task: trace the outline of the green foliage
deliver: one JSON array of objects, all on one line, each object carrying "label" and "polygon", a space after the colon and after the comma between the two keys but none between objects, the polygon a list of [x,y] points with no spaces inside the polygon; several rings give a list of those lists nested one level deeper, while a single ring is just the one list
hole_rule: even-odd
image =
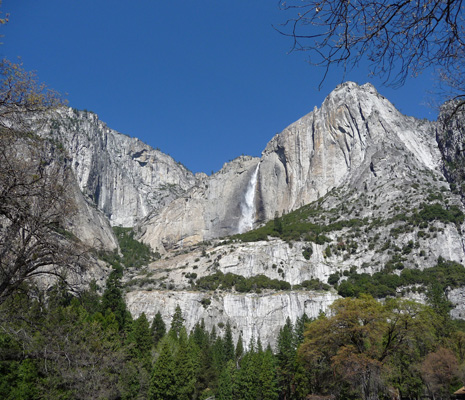
[{"label": "green foliage", "polygon": [[163,320],[160,312],[158,311],[155,315],[150,329],[153,341],[154,346],[156,347],[161,339],[162,339],[166,332],[166,326]]},{"label": "green foliage", "polygon": [[255,291],[258,292],[263,289],[284,290],[290,290],[291,286],[288,282],[269,278],[264,275],[259,275],[247,278],[242,276],[230,273],[224,274],[220,271],[218,271],[211,275],[199,278],[196,282],[195,288],[205,290],[218,290],[216,289],[229,290],[235,288],[235,290],[242,293]]},{"label": "green foliage", "polygon": [[[344,297],[356,297],[362,294],[369,294],[376,298],[395,297],[399,288],[411,285],[422,285],[424,288],[432,285],[440,285],[443,292],[448,287],[455,288],[465,285],[465,269],[461,264],[451,261],[447,261],[440,257],[436,266],[422,270],[416,269],[403,269],[399,276],[392,271],[399,268],[399,259],[395,259],[386,264],[385,269],[372,275],[364,273],[360,274],[353,272],[349,275],[348,279],[340,283],[337,288],[338,294]],[[332,279],[334,285],[338,282]]]},{"label": "green foliage", "polygon": [[129,332],[127,341],[130,349],[135,358],[143,362],[145,366],[149,369],[151,363],[150,356],[150,351],[153,345],[153,337],[151,332],[149,323],[144,312],[137,319],[133,321],[130,332]]},{"label": "green foliage", "polygon": [[156,258],[154,253],[152,253],[150,247],[134,239],[134,233],[131,228],[115,227],[113,229],[116,237],[117,237],[120,248],[123,255],[122,262],[127,268],[139,268],[150,263]]},{"label": "green foliage", "polygon": [[[331,232],[340,230],[344,228],[355,228],[365,225],[368,221],[358,219],[342,220],[326,224],[317,224],[310,221],[323,213],[323,211],[319,206],[318,201],[309,205],[304,206],[297,210],[289,213],[280,217],[276,215],[274,219],[263,226],[257,229],[241,234],[233,236],[232,238],[247,242],[266,240],[270,237],[278,237],[287,242],[301,240],[310,241],[320,245],[324,244],[331,241],[325,234]],[[334,210],[329,210],[326,212],[331,214]]]},{"label": "green foliage", "polygon": [[181,307],[177,304],[173,315],[169,332],[170,336],[174,338],[178,338],[181,330],[183,326],[184,320],[182,313]]},{"label": "green foliage", "polygon": [[170,342],[172,340],[168,337],[161,342],[160,354],[154,365],[150,382],[149,395],[149,399],[154,400],[176,400],[177,398],[175,371],[175,360],[173,355],[172,346]]},{"label": "green foliage", "polygon": [[312,254],[313,254],[313,250],[311,246],[308,246],[304,248],[302,254],[306,260],[309,260]]},{"label": "green foliage", "polygon": [[288,317],[284,326],[280,330],[278,335],[276,352],[277,366],[277,377],[281,391],[280,398],[291,398],[293,394],[293,390],[292,385],[293,381],[293,377],[295,370],[296,344],[294,327],[289,317]]},{"label": "green foliage", "polygon": [[322,290],[326,291],[330,289],[330,286],[324,283],[320,280],[318,278],[314,278],[312,279],[303,281],[300,285],[302,287],[308,290],[316,290],[314,291]]},{"label": "green foliage", "polygon": [[100,307],[102,314],[106,315],[111,312],[115,317],[120,330],[124,328],[126,323],[130,320],[130,315],[126,307],[123,294],[121,281],[122,273],[118,270],[113,270],[107,280],[106,287],[101,300],[101,305]]},{"label": "green foliage", "polygon": [[[423,373],[425,362],[446,337],[452,340],[451,331],[441,330],[442,320],[431,308],[411,301],[391,299],[381,303],[369,296],[362,296],[357,299],[349,298],[336,301],[331,307],[330,317],[325,316],[309,323],[304,335],[304,341],[298,350],[297,361],[297,370],[300,398],[305,398],[309,393],[330,396],[340,399],[353,398],[367,399],[387,397],[386,387],[396,388],[402,398],[420,398],[428,377]],[[448,379],[453,378],[458,371],[451,368],[445,374]],[[438,367],[438,361],[434,365]]]},{"label": "green foliage", "polygon": [[463,223],[464,219],[464,215],[462,211],[456,206],[452,206],[447,209],[444,209],[441,204],[437,203],[431,204],[422,204],[419,213],[414,215],[413,219],[417,221],[421,221],[430,222],[435,220],[440,221],[444,223],[452,223],[459,224]]},{"label": "green foliage", "polygon": [[232,332],[230,322],[228,321],[226,325],[224,338],[223,342],[224,348],[224,358],[226,362],[231,361],[235,359],[235,348],[233,340]]}]

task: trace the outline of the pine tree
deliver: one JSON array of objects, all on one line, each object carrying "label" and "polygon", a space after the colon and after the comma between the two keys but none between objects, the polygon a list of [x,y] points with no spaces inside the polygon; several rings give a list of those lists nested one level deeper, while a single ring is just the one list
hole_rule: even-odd
[{"label": "pine tree", "polygon": [[260,383],[259,378],[260,362],[259,357],[260,359],[259,353],[253,350],[249,350],[243,357],[240,364],[240,370],[239,368],[235,388],[235,398],[246,400],[254,400],[259,398],[259,387]]},{"label": "pine tree", "polygon": [[224,349],[224,358],[225,362],[229,361],[230,360],[234,360],[235,356],[235,349],[232,334],[231,326],[229,320],[226,325],[226,328],[224,337],[223,341]]},{"label": "pine tree", "polygon": [[128,336],[128,342],[132,344],[133,348],[133,352],[136,358],[144,362],[147,367],[150,365],[150,351],[152,347],[153,342],[148,321],[144,312],[132,323],[132,328]]},{"label": "pine tree", "polygon": [[294,330],[293,325],[289,317],[288,317],[284,326],[279,331],[277,343],[277,353],[276,351],[278,377],[279,385],[281,389],[281,397],[285,399],[290,399],[292,395],[292,385],[295,369],[295,360],[296,354]]},{"label": "pine tree", "polygon": [[235,369],[235,365],[233,360],[229,360],[226,365],[222,370],[218,380],[218,389],[215,397],[219,400],[234,400],[233,392],[234,384],[233,380]]},{"label": "pine tree", "polygon": [[260,395],[260,400],[274,400],[278,399],[278,394],[279,394],[275,360],[270,347],[264,352],[262,353],[261,360],[261,364],[259,369]]},{"label": "pine tree", "polygon": [[119,330],[123,330],[126,322],[128,318],[128,313],[123,295],[121,288],[122,287],[121,283],[122,271],[115,269],[110,274],[107,280],[106,284],[106,288],[103,294],[101,302],[101,306],[102,314],[106,314],[109,310],[114,313],[119,326]]},{"label": "pine tree", "polygon": [[150,329],[154,346],[156,347],[160,341],[166,333],[166,326],[162,318],[160,311],[158,311],[155,316],[152,322],[152,324]]},{"label": "pine tree", "polygon": [[310,322],[312,320],[307,316],[305,312],[301,317],[296,320],[294,331],[294,347],[297,349],[300,344],[303,343],[304,337],[304,333],[306,324]]},{"label": "pine tree", "polygon": [[178,338],[179,337],[179,333],[183,325],[184,321],[184,319],[182,315],[182,311],[179,305],[179,303],[176,307],[175,312],[172,318],[169,334],[174,338]]},{"label": "pine tree", "polygon": [[235,356],[236,363],[240,363],[239,362],[243,355],[244,351],[243,343],[242,334],[240,334],[236,345]]},{"label": "pine tree", "polygon": [[178,400],[188,400],[192,399],[195,390],[196,374],[196,364],[193,355],[195,354],[195,350],[189,345],[186,331],[184,327],[182,327],[179,333],[179,345],[175,359],[175,366],[174,370],[176,391]]},{"label": "pine tree", "polygon": [[212,350],[210,342],[210,337],[208,333],[205,329],[205,324],[202,318],[201,323],[197,322],[190,336],[190,340],[198,349],[198,354],[197,358],[198,362],[198,368],[196,384],[196,392],[201,393],[209,387],[215,380],[215,372],[213,366],[213,361]]},{"label": "pine tree", "polygon": [[219,336],[220,337],[217,337],[212,347],[212,356],[213,366],[215,373],[216,378],[218,378],[226,362],[225,360],[224,347],[225,349],[223,337]]},{"label": "pine tree", "polygon": [[150,382],[149,393],[149,400],[176,400],[177,398],[175,371],[175,362],[172,353],[172,347],[171,338],[165,337],[160,344],[161,345],[160,354],[154,366]]}]

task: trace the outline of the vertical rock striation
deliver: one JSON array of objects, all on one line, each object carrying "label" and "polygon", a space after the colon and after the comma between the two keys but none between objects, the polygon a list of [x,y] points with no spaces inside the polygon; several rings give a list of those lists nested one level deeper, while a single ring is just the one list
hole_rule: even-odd
[{"label": "vertical rock striation", "polygon": [[[269,142],[262,154],[256,180],[253,202],[256,209],[253,213],[253,223],[248,226],[273,219],[276,214],[287,213],[320,198],[333,189],[344,186],[362,189],[370,182],[396,178],[395,165],[403,165],[407,171],[413,169],[439,171],[441,155],[435,142],[434,124],[403,115],[370,84],[359,86],[351,81],[337,87],[325,100],[321,106],[288,127]],[[170,248],[187,238],[190,243],[237,233],[243,210],[239,205],[241,200],[249,191],[248,186],[256,170],[258,160],[243,157],[225,165],[220,172],[209,177],[188,192],[183,200],[179,199],[171,203],[151,218],[144,220],[141,224],[141,239],[155,248]],[[189,221],[181,218],[188,216]]]},{"label": "vertical rock striation", "polygon": [[135,138],[128,137],[109,128],[93,113],[65,108],[53,114],[47,126],[41,130],[40,135],[54,138],[62,144],[72,159],[72,167],[82,192],[104,212],[111,224],[130,227],[153,211],[165,206],[195,184],[197,180],[191,172],[164,153],[154,149]]}]

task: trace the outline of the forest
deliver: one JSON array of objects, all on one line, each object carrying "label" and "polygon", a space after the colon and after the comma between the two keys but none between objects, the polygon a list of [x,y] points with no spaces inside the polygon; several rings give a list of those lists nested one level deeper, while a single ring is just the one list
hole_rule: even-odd
[{"label": "forest", "polygon": [[31,286],[24,287],[1,305],[1,315],[10,323],[2,325],[0,336],[0,398],[7,399],[260,399],[415,399],[426,396],[437,399],[445,399],[462,386],[465,357],[465,326],[449,317],[450,306],[441,287],[431,285],[427,292],[428,305],[393,297],[382,302],[362,293],[358,298],[343,298],[334,303],[327,314],[321,313],[317,319],[311,320],[304,314],[293,324],[289,318],[281,328],[274,347],[256,338],[245,344],[240,336],[234,342],[232,325],[219,324],[208,332],[202,320],[189,332],[185,329],[182,305],[178,305],[169,326],[165,325],[159,311],[151,322],[143,313],[134,320],[126,308],[121,281],[123,270],[116,264],[108,279],[103,294],[99,296],[97,284],[93,283],[88,290],[72,295],[59,282],[46,294]]}]

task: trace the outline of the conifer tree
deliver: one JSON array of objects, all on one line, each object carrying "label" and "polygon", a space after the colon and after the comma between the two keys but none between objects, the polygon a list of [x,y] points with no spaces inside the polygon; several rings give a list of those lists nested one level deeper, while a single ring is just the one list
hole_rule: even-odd
[{"label": "conifer tree", "polygon": [[225,349],[223,337],[219,336],[218,336],[215,341],[212,347],[212,355],[213,367],[215,372],[215,376],[218,377],[224,366],[226,362],[225,360],[224,347]]},{"label": "conifer tree", "polygon": [[221,372],[218,382],[218,389],[215,397],[219,400],[234,400],[234,384],[233,379],[234,381],[235,365],[233,360],[229,360],[226,365]]},{"label": "conifer tree", "polygon": [[201,393],[212,385],[210,384],[215,381],[215,372],[213,366],[213,357],[209,334],[205,329],[205,324],[203,319],[195,325],[190,338],[198,349],[198,367],[196,387],[196,392]]},{"label": "conifer tree", "polygon": [[110,310],[115,316],[119,326],[119,330],[123,329],[128,318],[128,313],[123,295],[121,288],[122,286],[121,284],[122,270],[116,269],[110,273],[106,283],[106,288],[103,294],[101,302],[101,309],[103,314],[105,314]]},{"label": "conifer tree", "polygon": [[158,311],[155,316],[152,322],[152,324],[150,329],[154,346],[156,347],[160,341],[166,333],[166,326],[162,318],[160,311]]},{"label": "conifer tree", "polygon": [[133,352],[136,358],[142,361],[148,368],[150,364],[150,351],[152,347],[153,342],[148,321],[144,312],[132,323],[132,328],[128,336],[128,342],[132,344],[133,348]]},{"label": "conifer tree", "polygon": [[254,400],[259,398],[259,387],[260,383],[259,378],[259,372],[260,366],[259,353],[252,349],[245,354],[242,359],[240,365],[240,369],[238,370],[238,374],[235,393],[236,398],[247,400]]},{"label": "conifer tree", "polygon": [[300,344],[303,343],[304,337],[304,333],[306,324],[310,322],[311,320],[307,315],[305,312],[301,317],[297,319],[295,324],[294,331],[294,346],[296,350]]},{"label": "conifer tree", "polygon": [[174,315],[173,315],[170,328],[169,334],[174,338],[178,338],[179,334],[184,322],[184,317],[183,319],[181,307],[177,304]]},{"label": "conifer tree", "polygon": [[240,334],[236,345],[235,356],[236,363],[240,363],[239,362],[243,355],[244,351],[243,343],[242,334]]},{"label": "conifer tree", "polygon": [[196,372],[196,364],[193,356],[194,352],[192,347],[189,346],[188,339],[185,327],[182,327],[179,332],[179,344],[175,358],[174,376],[177,395],[177,400],[188,400],[192,399],[195,390]]},{"label": "conifer tree", "polygon": [[231,326],[229,320],[226,325],[226,328],[224,337],[223,341],[224,349],[224,358],[225,362],[236,359],[235,358],[235,349],[232,334]]},{"label": "conifer tree", "polygon": [[274,400],[278,399],[278,394],[279,394],[277,377],[275,361],[274,357],[270,348],[261,354],[261,364],[259,370],[259,378],[260,400]]},{"label": "conifer tree", "polygon": [[171,338],[166,336],[160,343],[161,347],[159,356],[154,366],[151,378],[149,390],[149,400],[177,400],[176,381],[175,376],[175,362],[172,353],[172,347],[170,342]]},{"label": "conifer tree", "polygon": [[280,330],[278,335],[276,356],[277,360],[277,368],[279,384],[281,391],[281,397],[287,399],[291,398],[292,394],[292,385],[294,373],[296,352],[294,330],[293,325],[289,317],[288,317],[284,326]]}]

